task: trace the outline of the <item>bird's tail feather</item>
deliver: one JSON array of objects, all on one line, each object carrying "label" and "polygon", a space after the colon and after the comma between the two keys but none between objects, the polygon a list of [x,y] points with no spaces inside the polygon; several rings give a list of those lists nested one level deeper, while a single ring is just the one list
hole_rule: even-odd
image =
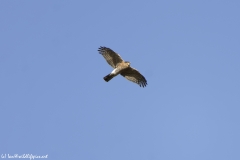
[{"label": "bird's tail feather", "polygon": [[103,78],[106,82],[110,81],[114,76],[114,75],[109,74]]}]

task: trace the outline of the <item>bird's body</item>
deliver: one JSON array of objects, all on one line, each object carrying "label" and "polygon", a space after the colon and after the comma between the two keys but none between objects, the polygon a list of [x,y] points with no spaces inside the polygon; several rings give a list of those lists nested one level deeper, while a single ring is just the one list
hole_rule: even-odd
[{"label": "bird's body", "polygon": [[112,79],[112,78],[116,76],[122,72],[124,72],[124,70],[128,68],[129,66],[130,68],[130,63],[128,62],[123,62],[119,63],[116,67],[111,73],[104,77],[104,80],[107,82]]},{"label": "bird's body", "polygon": [[100,47],[98,50],[100,54],[102,54],[104,58],[105,58],[109,65],[111,65],[114,69],[111,73],[104,77],[104,80],[107,82],[111,80],[114,77],[120,74],[127,79],[131,81],[140,85],[140,87],[145,87],[147,84],[147,82],[144,76],[142,75],[135,69],[130,66],[130,62],[126,61],[123,60],[119,55],[109,48],[105,47]]}]

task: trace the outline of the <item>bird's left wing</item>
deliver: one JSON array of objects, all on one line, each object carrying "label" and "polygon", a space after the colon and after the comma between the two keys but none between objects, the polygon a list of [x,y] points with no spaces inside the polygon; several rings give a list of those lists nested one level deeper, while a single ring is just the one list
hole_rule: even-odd
[{"label": "bird's left wing", "polygon": [[103,56],[106,60],[108,64],[112,66],[114,68],[116,68],[117,64],[123,62],[123,60],[120,56],[120,55],[116,53],[112,50],[109,48],[100,46],[99,50],[98,48],[99,53],[103,55]]},{"label": "bird's left wing", "polygon": [[121,72],[121,75],[127,79],[133,82],[138,84],[139,85],[141,86],[139,87],[146,87],[147,83],[147,81],[143,75],[138,71],[135,69],[131,67],[128,68]]}]

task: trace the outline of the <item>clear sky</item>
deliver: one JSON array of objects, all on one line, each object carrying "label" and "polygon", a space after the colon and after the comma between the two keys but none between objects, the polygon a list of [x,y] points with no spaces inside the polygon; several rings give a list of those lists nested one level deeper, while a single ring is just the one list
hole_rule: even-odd
[{"label": "clear sky", "polygon": [[[48,155],[48,159],[61,160],[71,159],[88,160],[240,160],[240,155],[240,0],[206,0],[196,1],[192,0],[148,1],[112,1],[108,0],[70,1],[15,1],[1,0],[0,5],[0,114],[0,154],[20,154]],[[123,59],[131,62],[131,66],[137,69],[147,78],[148,85],[145,89],[119,76],[107,83],[102,78],[113,70],[97,51],[99,46],[106,46],[120,54]]]}]

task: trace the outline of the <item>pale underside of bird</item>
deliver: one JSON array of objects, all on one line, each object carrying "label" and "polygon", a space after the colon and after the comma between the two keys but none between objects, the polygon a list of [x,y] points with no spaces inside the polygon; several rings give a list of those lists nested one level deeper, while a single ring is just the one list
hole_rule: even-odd
[{"label": "pale underside of bird", "polygon": [[128,80],[138,84],[141,87],[146,87],[147,83],[147,81],[143,75],[138,71],[130,66],[130,62],[126,61],[125,61],[120,57],[121,56],[109,48],[100,46],[100,47],[98,50],[101,55],[103,55],[103,56],[109,65],[113,67],[114,69],[111,73],[104,77],[104,80],[107,82],[111,80],[114,77],[120,74]]}]

